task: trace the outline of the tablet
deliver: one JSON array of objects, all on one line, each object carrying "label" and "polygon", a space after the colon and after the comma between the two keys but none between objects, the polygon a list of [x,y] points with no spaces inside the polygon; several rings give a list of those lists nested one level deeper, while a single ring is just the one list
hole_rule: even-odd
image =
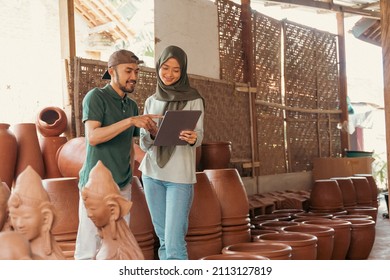
[{"label": "tablet", "polygon": [[160,125],[156,136],[154,142],[154,146],[167,146],[184,145],[189,144],[185,141],[178,138],[181,131],[186,130],[194,130],[202,112],[201,110],[179,110],[177,111],[167,111]]}]

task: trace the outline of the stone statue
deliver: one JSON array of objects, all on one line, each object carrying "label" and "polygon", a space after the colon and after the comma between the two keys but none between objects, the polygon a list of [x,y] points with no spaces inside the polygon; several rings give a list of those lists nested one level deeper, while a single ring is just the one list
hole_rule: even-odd
[{"label": "stone statue", "polygon": [[48,194],[43,187],[41,178],[35,170],[30,166],[27,167],[17,178],[8,203],[10,222],[11,227],[16,231],[21,233],[29,241],[33,255],[33,259],[42,259],[46,260],[55,259],[65,259],[65,258],[59,246],[52,235],[51,231],[55,218],[54,207],[50,201]]},{"label": "stone statue", "polygon": [[10,196],[10,190],[6,183],[5,182],[1,182],[1,177],[0,180],[0,231],[4,231],[9,229],[8,216],[8,208],[7,203]]},{"label": "stone statue", "polygon": [[85,186],[82,190],[81,195],[86,207],[89,216],[98,229],[101,240],[101,246],[98,250],[95,258],[101,260],[143,260],[144,258],[142,251],[139,246],[127,223],[123,218],[130,210],[132,202],[125,199],[121,194],[118,186],[113,179],[111,173],[100,160],[90,172],[89,179]]},{"label": "stone statue", "polygon": [[23,235],[18,232],[14,231],[5,231],[0,233],[0,260],[32,260],[32,253],[30,245],[27,239]]}]

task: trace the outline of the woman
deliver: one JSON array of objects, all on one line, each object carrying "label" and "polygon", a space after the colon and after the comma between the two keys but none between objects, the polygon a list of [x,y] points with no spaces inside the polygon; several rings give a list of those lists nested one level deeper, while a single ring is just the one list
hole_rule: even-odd
[{"label": "woman", "polygon": [[157,78],[157,92],[145,101],[144,114],[163,114],[168,110],[201,110],[202,113],[194,130],[186,130],[181,132],[179,138],[187,142],[187,145],[183,145],[164,147],[153,146],[154,135],[144,129],[141,129],[140,146],[146,153],[140,165],[145,194],[154,227],[160,242],[159,258],[163,260],[176,259],[188,259],[185,238],[188,227],[188,219],[193,197],[193,186],[196,181],[196,147],[201,145],[203,138],[204,101],[198,91],[190,86],[187,74],[187,57],[185,52],[177,46],[169,46],[162,53],[156,64]]}]

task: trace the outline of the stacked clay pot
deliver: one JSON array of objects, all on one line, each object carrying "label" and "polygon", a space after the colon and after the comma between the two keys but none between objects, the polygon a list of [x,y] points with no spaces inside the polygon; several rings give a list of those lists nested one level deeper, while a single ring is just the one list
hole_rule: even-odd
[{"label": "stacked clay pot", "polygon": [[298,225],[283,227],[283,231],[288,232],[296,232],[310,234],[314,235],[318,238],[317,245],[317,258],[315,259],[322,260],[330,260],[332,256],[333,252],[334,242],[334,234],[335,232],[333,228],[325,226],[315,225],[303,224]]},{"label": "stacked clay pot", "polygon": [[215,190],[219,202],[221,207],[222,242],[222,246],[225,247],[232,244],[251,241],[249,211],[249,207],[248,200],[245,188],[237,169],[227,169],[209,169],[204,171]]},{"label": "stacked clay pot", "polygon": [[356,206],[372,206],[372,193],[370,184],[366,177],[363,177],[353,176],[351,177],[350,177],[354,185],[354,186],[356,193],[356,202],[357,202]]},{"label": "stacked clay pot", "polygon": [[0,177],[2,181],[6,183],[9,188],[11,188],[14,180],[14,175],[16,166],[18,149],[16,135],[9,129],[11,125],[4,123],[0,123],[0,162],[3,164],[0,164]]},{"label": "stacked clay pot", "polygon": [[370,186],[371,192],[372,207],[378,208],[378,188],[375,180],[372,174],[356,174],[353,176],[361,177],[365,177],[367,180]]},{"label": "stacked clay pot", "polygon": [[321,180],[316,180],[312,186],[312,190],[310,194],[310,210],[320,211],[333,212],[344,210],[343,199],[342,193],[336,180],[330,179],[323,179]]},{"label": "stacked clay pot", "polygon": [[334,260],[341,260],[345,259],[350,245],[351,239],[351,222],[346,220],[336,219],[310,219],[312,220],[303,221],[303,224],[310,224],[327,226],[333,228],[335,232],[334,235],[334,244],[333,251],[331,259]]},{"label": "stacked clay pot", "polygon": [[261,256],[269,258],[271,260],[291,260],[292,250],[291,246],[283,243],[273,242],[244,242],[242,243],[238,243],[227,246],[222,249],[222,254],[243,254]]},{"label": "stacked clay pot", "polygon": [[54,207],[56,216],[54,222],[51,232],[54,237],[62,249],[67,258],[72,259],[74,255],[75,244],[77,235],[79,220],[78,212],[79,208],[79,198],[78,179],[75,177],[63,177],[59,178],[54,178],[42,180],[43,187],[47,192]]},{"label": "stacked clay pot", "polygon": [[291,259],[296,260],[316,260],[317,256],[317,244],[318,238],[312,234],[308,234],[295,232],[281,232],[279,233],[268,233],[257,236],[254,238],[254,242],[275,242],[282,243],[288,245],[292,247],[292,254]]},{"label": "stacked clay pot", "polygon": [[201,148],[201,152],[200,163],[202,170],[209,169],[224,169],[229,168],[229,166],[231,155],[231,147],[232,143],[229,141],[223,141],[221,142],[208,142],[202,143]]},{"label": "stacked clay pot", "polygon": [[129,227],[140,247],[144,256],[145,260],[154,260],[155,256],[155,250],[156,242],[154,230],[151,218],[142,185],[138,177],[133,175],[131,195],[132,206],[130,210],[130,223]]},{"label": "stacked clay pot", "polygon": [[197,172],[196,175],[197,181],[194,186],[194,195],[192,204],[189,215],[189,224],[186,237],[188,256],[190,260],[200,259],[201,258],[210,255],[220,254],[222,249],[222,236],[221,213],[221,207],[215,190],[207,176],[204,172]]},{"label": "stacked clay pot", "polygon": [[349,177],[333,177],[335,178],[330,178],[337,181],[340,189],[342,193],[344,207],[353,207],[357,205],[355,188],[352,179]]}]

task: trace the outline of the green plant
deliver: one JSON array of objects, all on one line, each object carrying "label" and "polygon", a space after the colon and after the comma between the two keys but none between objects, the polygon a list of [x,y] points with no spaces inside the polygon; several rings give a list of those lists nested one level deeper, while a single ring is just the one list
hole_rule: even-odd
[{"label": "green plant", "polygon": [[372,167],[373,167],[373,175],[377,183],[378,187],[378,191],[387,191],[388,187],[388,181],[387,162],[386,155],[382,154],[375,154],[374,152],[373,156],[374,160]]}]

